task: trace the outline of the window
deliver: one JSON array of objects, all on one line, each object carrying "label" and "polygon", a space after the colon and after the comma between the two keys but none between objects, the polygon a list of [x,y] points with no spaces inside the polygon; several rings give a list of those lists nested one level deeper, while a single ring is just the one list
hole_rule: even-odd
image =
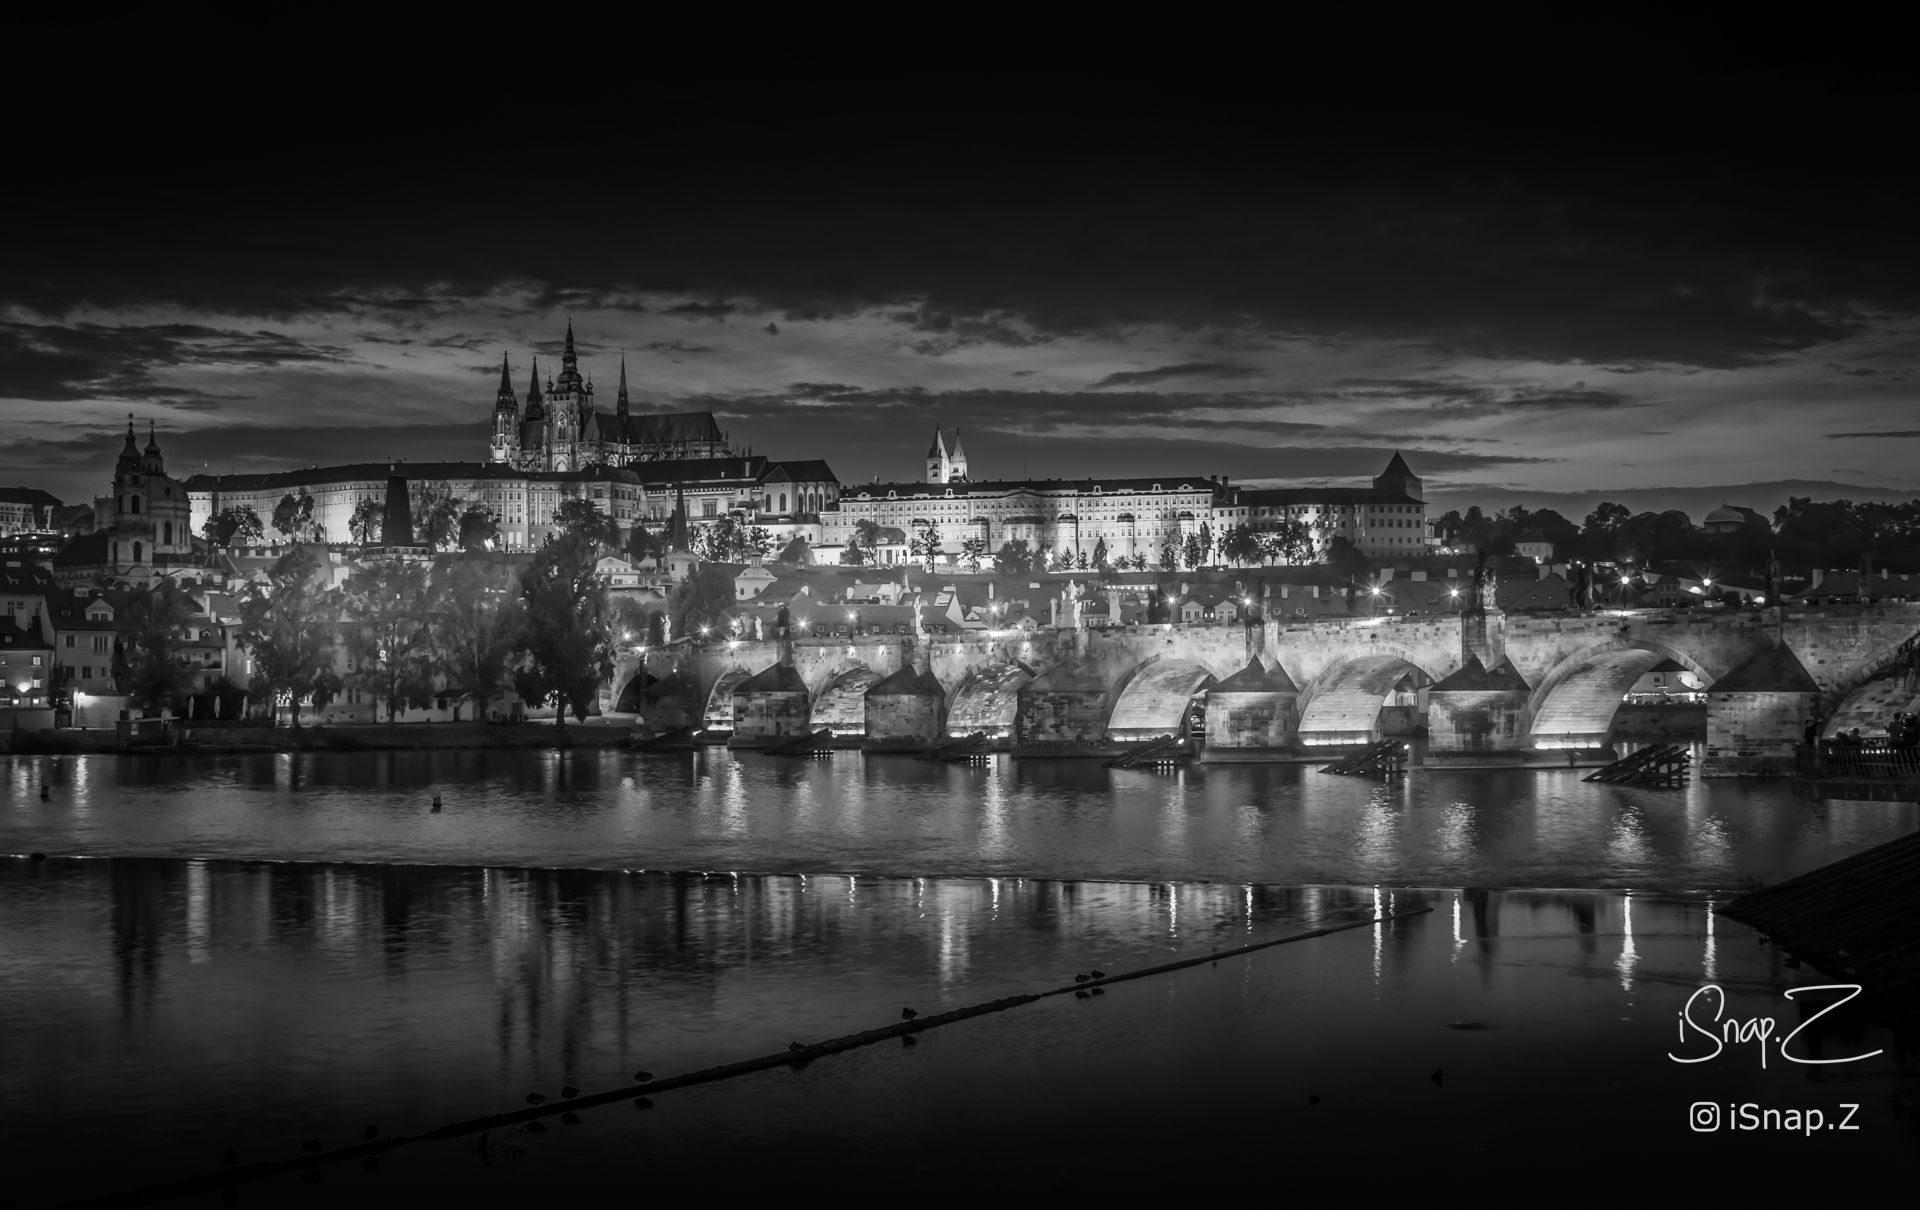
[{"label": "window", "polygon": [[81,671],[81,680],[88,680],[92,679],[92,672],[93,670],[91,666],[82,666]]}]

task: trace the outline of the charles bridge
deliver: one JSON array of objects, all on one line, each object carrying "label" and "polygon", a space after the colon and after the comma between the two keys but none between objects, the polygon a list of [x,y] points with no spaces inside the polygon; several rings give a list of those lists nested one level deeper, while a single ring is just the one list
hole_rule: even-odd
[{"label": "charles bridge", "polygon": [[735,746],[766,746],[823,729],[875,745],[921,743],[978,732],[1029,747],[1113,744],[1178,733],[1197,706],[1205,708],[1208,757],[1243,758],[1376,741],[1395,713],[1427,725],[1429,759],[1606,746],[1622,696],[1651,668],[1668,659],[1695,673],[1707,687],[1708,757],[1736,770],[1779,761],[1801,739],[1811,714],[1832,722],[1907,707],[1901,646],[1920,631],[1920,604],[1892,603],[1812,609],[1621,611],[1360,618],[1299,624],[1189,624],[729,641],[623,653],[602,693],[601,709],[663,727],[689,726],[731,733]]}]

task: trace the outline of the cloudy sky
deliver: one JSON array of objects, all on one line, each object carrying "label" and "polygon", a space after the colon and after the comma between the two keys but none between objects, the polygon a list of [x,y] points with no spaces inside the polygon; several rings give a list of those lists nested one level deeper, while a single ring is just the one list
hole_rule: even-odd
[{"label": "cloudy sky", "polygon": [[1452,85],[1334,90],[1118,74],[1072,81],[930,75],[833,83],[802,76],[661,76],[584,91],[549,85],[536,62],[459,89],[422,77],[322,94],[274,76],[272,63],[186,84],[104,71],[100,105],[22,131],[12,164],[29,166],[0,203],[0,479],[84,501],[105,488],[127,414],[157,422],[173,470],[245,471],[378,458],[479,460],[503,353],[523,397],[532,358],[554,373],[567,320],[608,410],[623,354],[637,407],[713,410],[738,444],[775,457],[826,458],[843,481],[913,478],[936,425],[960,429],[976,477],[1224,473],[1238,480],[1352,483],[1401,450],[1440,507],[1553,506],[1578,518],[1599,499],[1703,513],[1723,500],[1769,510],[1787,497],[1920,495],[1920,254],[1909,131],[1915,97],[1836,78],[1632,76],[1596,93],[1540,81],[1467,93]]}]

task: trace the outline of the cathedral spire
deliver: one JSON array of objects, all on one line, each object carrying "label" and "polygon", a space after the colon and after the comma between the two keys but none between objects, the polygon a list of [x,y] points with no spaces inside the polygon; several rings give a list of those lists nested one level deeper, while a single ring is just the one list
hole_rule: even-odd
[{"label": "cathedral spire", "polygon": [[133,414],[129,412],[126,439],[121,456],[123,460],[138,460],[140,453],[134,429],[134,419]]},{"label": "cathedral spire", "polygon": [[501,378],[496,400],[497,407],[503,409],[511,405],[517,405],[517,401],[510,385],[508,355],[503,351]]},{"label": "cathedral spire", "polygon": [[620,364],[620,373],[616,401],[616,412],[623,441],[626,436],[630,408],[625,359],[623,354]]}]

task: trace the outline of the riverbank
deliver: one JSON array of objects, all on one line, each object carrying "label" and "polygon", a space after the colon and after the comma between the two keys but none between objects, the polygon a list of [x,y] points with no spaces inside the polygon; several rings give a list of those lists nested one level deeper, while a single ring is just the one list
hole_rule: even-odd
[{"label": "riverbank", "polygon": [[627,726],[610,724],[575,724],[560,728],[548,723],[511,724],[470,722],[387,726],[368,724],[332,724],[299,728],[180,726],[178,742],[125,741],[112,729],[59,729],[12,733],[6,752],[17,755],[117,754],[233,754],[266,752],[331,751],[594,748],[614,746],[631,733]]}]

